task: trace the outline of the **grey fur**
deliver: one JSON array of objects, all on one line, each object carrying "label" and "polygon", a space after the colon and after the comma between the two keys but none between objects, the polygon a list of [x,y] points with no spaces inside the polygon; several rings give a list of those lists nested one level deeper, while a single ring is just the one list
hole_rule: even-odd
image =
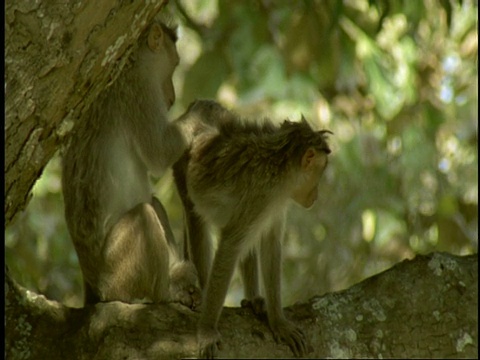
[{"label": "grey fur", "polygon": [[[315,165],[315,180],[320,177],[326,165],[326,157],[330,152],[326,137],[328,130],[314,132],[304,119],[300,122],[286,121],[278,126],[267,120],[260,122],[246,122],[213,101],[196,101],[179,120],[189,119],[195,129],[195,136],[190,148],[174,167],[175,181],[185,208],[188,237],[189,253],[199,272],[200,282],[204,288],[203,311],[198,327],[198,338],[201,356],[214,357],[220,337],[217,326],[225,296],[236,264],[240,260],[247,301],[261,303],[258,283],[257,260],[261,266],[269,324],[277,340],[284,340],[297,356],[307,353],[307,341],[302,331],[288,321],[283,314],[280,297],[281,289],[281,242],[283,235],[285,210],[296,189],[301,189],[306,180],[302,167],[302,162],[308,152],[315,155],[319,165]],[[219,228],[220,237],[218,248],[210,271],[211,248],[206,227],[209,223]]]},{"label": "grey fur", "polygon": [[159,176],[179,158],[188,146],[191,136],[182,124],[169,122],[167,116],[168,109],[175,98],[172,81],[172,74],[178,62],[174,31],[155,21],[140,38],[138,47],[132,55],[130,66],[126,67],[116,82],[103,92],[93,104],[74,132],[63,160],[63,176],[62,181],[67,225],[78,256],[85,284],[85,303],[116,300],[131,302],[142,299],[153,301],[167,301],[184,296],[171,295],[181,291],[169,280],[182,278],[180,268],[184,268],[185,291],[191,295],[189,300],[194,307],[197,303],[196,295],[190,292],[196,281],[196,274],[193,266],[180,260],[175,248],[175,244],[166,213],[158,200],[153,197],[148,174]]}]

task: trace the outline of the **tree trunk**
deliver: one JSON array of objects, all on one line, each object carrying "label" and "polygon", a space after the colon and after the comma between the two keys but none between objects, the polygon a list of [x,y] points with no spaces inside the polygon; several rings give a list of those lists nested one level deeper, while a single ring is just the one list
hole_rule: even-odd
[{"label": "tree trunk", "polygon": [[[286,314],[304,330],[311,344],[310,358],[383,358],[474,358],[478,357],[478,260],[476,255],[462,257],[441,253],[434,253],[427,256],[417,256],[413,261],[405,261],[344,291],[315,297],[306,303],[294,305],[286,310]],[[104,303],[82,309],[72,309],[21,288],[10,279],[7,272],[6,281],[6,358],[11,359],[63,359],[160,359],[190,357],[196,357],[195,330],[198,314],[178,304],[158,305],[131,305],[118,302]],[[263,357],[282,358],[293,356],[287,346],[275,343],[265,321],[254,317],[249,309],[224,308],[218,328],[222,335],[221,357]]]},{"label": "tree trunk", "polygon": [[76,0],[54,1],[7,0],[5,7],[5,67],[6,118],[5,127],[6,150],[5,163],[5,225],[9,224],[20,210],[24,209],[28,201],[31,188],[49,160],[64,141],[76,121],[88,108],[97,95],[115,80],[125,63],[140,33],[166,2],[137,0],[127,1],[112,0],[94,1],[82,1]]}]

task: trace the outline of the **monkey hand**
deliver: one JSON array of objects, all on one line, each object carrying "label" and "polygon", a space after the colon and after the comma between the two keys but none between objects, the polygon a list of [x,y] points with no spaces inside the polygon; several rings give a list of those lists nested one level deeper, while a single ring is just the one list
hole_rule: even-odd
[{"label": "monkey hand", "polygon": [[199,358],[213,359],[217,354],[220,347],[220,340],[221,336],[217,329],[210,327],[200,325],[197,332],[197,339],[199,347]]},{"label": "monkey hand", "polygon": [[196,113],[207,120],[211,120],[207,118],[209,118],[220,115],[224,112],[228,112],[229,111],[216,101],[212,100],[197,99],[190,104],[186,112],[192,113]]},{"label": "monkey hand", "polygon": [[241,302],[241,307],[244,308],[251,308],[256,316],[261,316],[266,314],[266,306],[265,299],[262,297],[256,297],[252,299],[243,299]]},{"label": "monkey hand", "polygon": [[201,304],[202,295],[201,290],[197,287],[198,279],[194,264],[188,261],[184,261],[176,265],[170,272],[170,293],[171,301],[180,303],[183,305],[188,307],[193,310],[197,309]]},{"label": "monkey hand", "polygon": [[277,343],[282,342],[288,345],[296,357],[301,357],[307,354],[308,344],[306,337],[303,331],[292,323],[285,319],[280,319],[270,324],[270,327],[273,333],[274,338]]}]

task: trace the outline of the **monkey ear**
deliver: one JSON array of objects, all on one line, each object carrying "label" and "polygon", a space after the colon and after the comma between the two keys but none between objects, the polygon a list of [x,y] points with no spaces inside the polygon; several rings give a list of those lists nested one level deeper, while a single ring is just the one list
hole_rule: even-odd
[{"label": "monkey ear", "polygon": [[313,147],[309,147],[305,152],[302,157],[301,162],[301,166],[302,170],[310,170],[315,166],[316,160],[318,155],[316,151]]},{"label": "monkey ear", "polygon": [[157,53],[161,51],[162,46],[164,39],[164,32],[162,28],[159,24],[155,23],[151,27],[149,31],[147,42],[148,46],[152,51]]}]

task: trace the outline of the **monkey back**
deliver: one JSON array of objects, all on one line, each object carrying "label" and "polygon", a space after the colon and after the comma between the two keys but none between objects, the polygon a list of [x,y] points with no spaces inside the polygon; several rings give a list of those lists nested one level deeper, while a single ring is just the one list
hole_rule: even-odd
[{"label": "monkey back", "polygon": [[[240,181],[253,181],[269,184],[273,184],[286,177],[298,168],[303,153],[310,147],[328,154],[331,152],[327,142],[327,133],[332,133],[328,130],[314,131],[303,117],[301,122],[294,122],[286,120],[280,125],[276,125],[266,118],[260,123],[247,121],[237,118],[230,121],[221,122],[217,127],[218,131],[202,137],[200,141],[195,142],[191,151],[191,156],[189,172],[196,177],[213,186],[230,185]],[[198,167],[199,171],[194,170]]]}]

